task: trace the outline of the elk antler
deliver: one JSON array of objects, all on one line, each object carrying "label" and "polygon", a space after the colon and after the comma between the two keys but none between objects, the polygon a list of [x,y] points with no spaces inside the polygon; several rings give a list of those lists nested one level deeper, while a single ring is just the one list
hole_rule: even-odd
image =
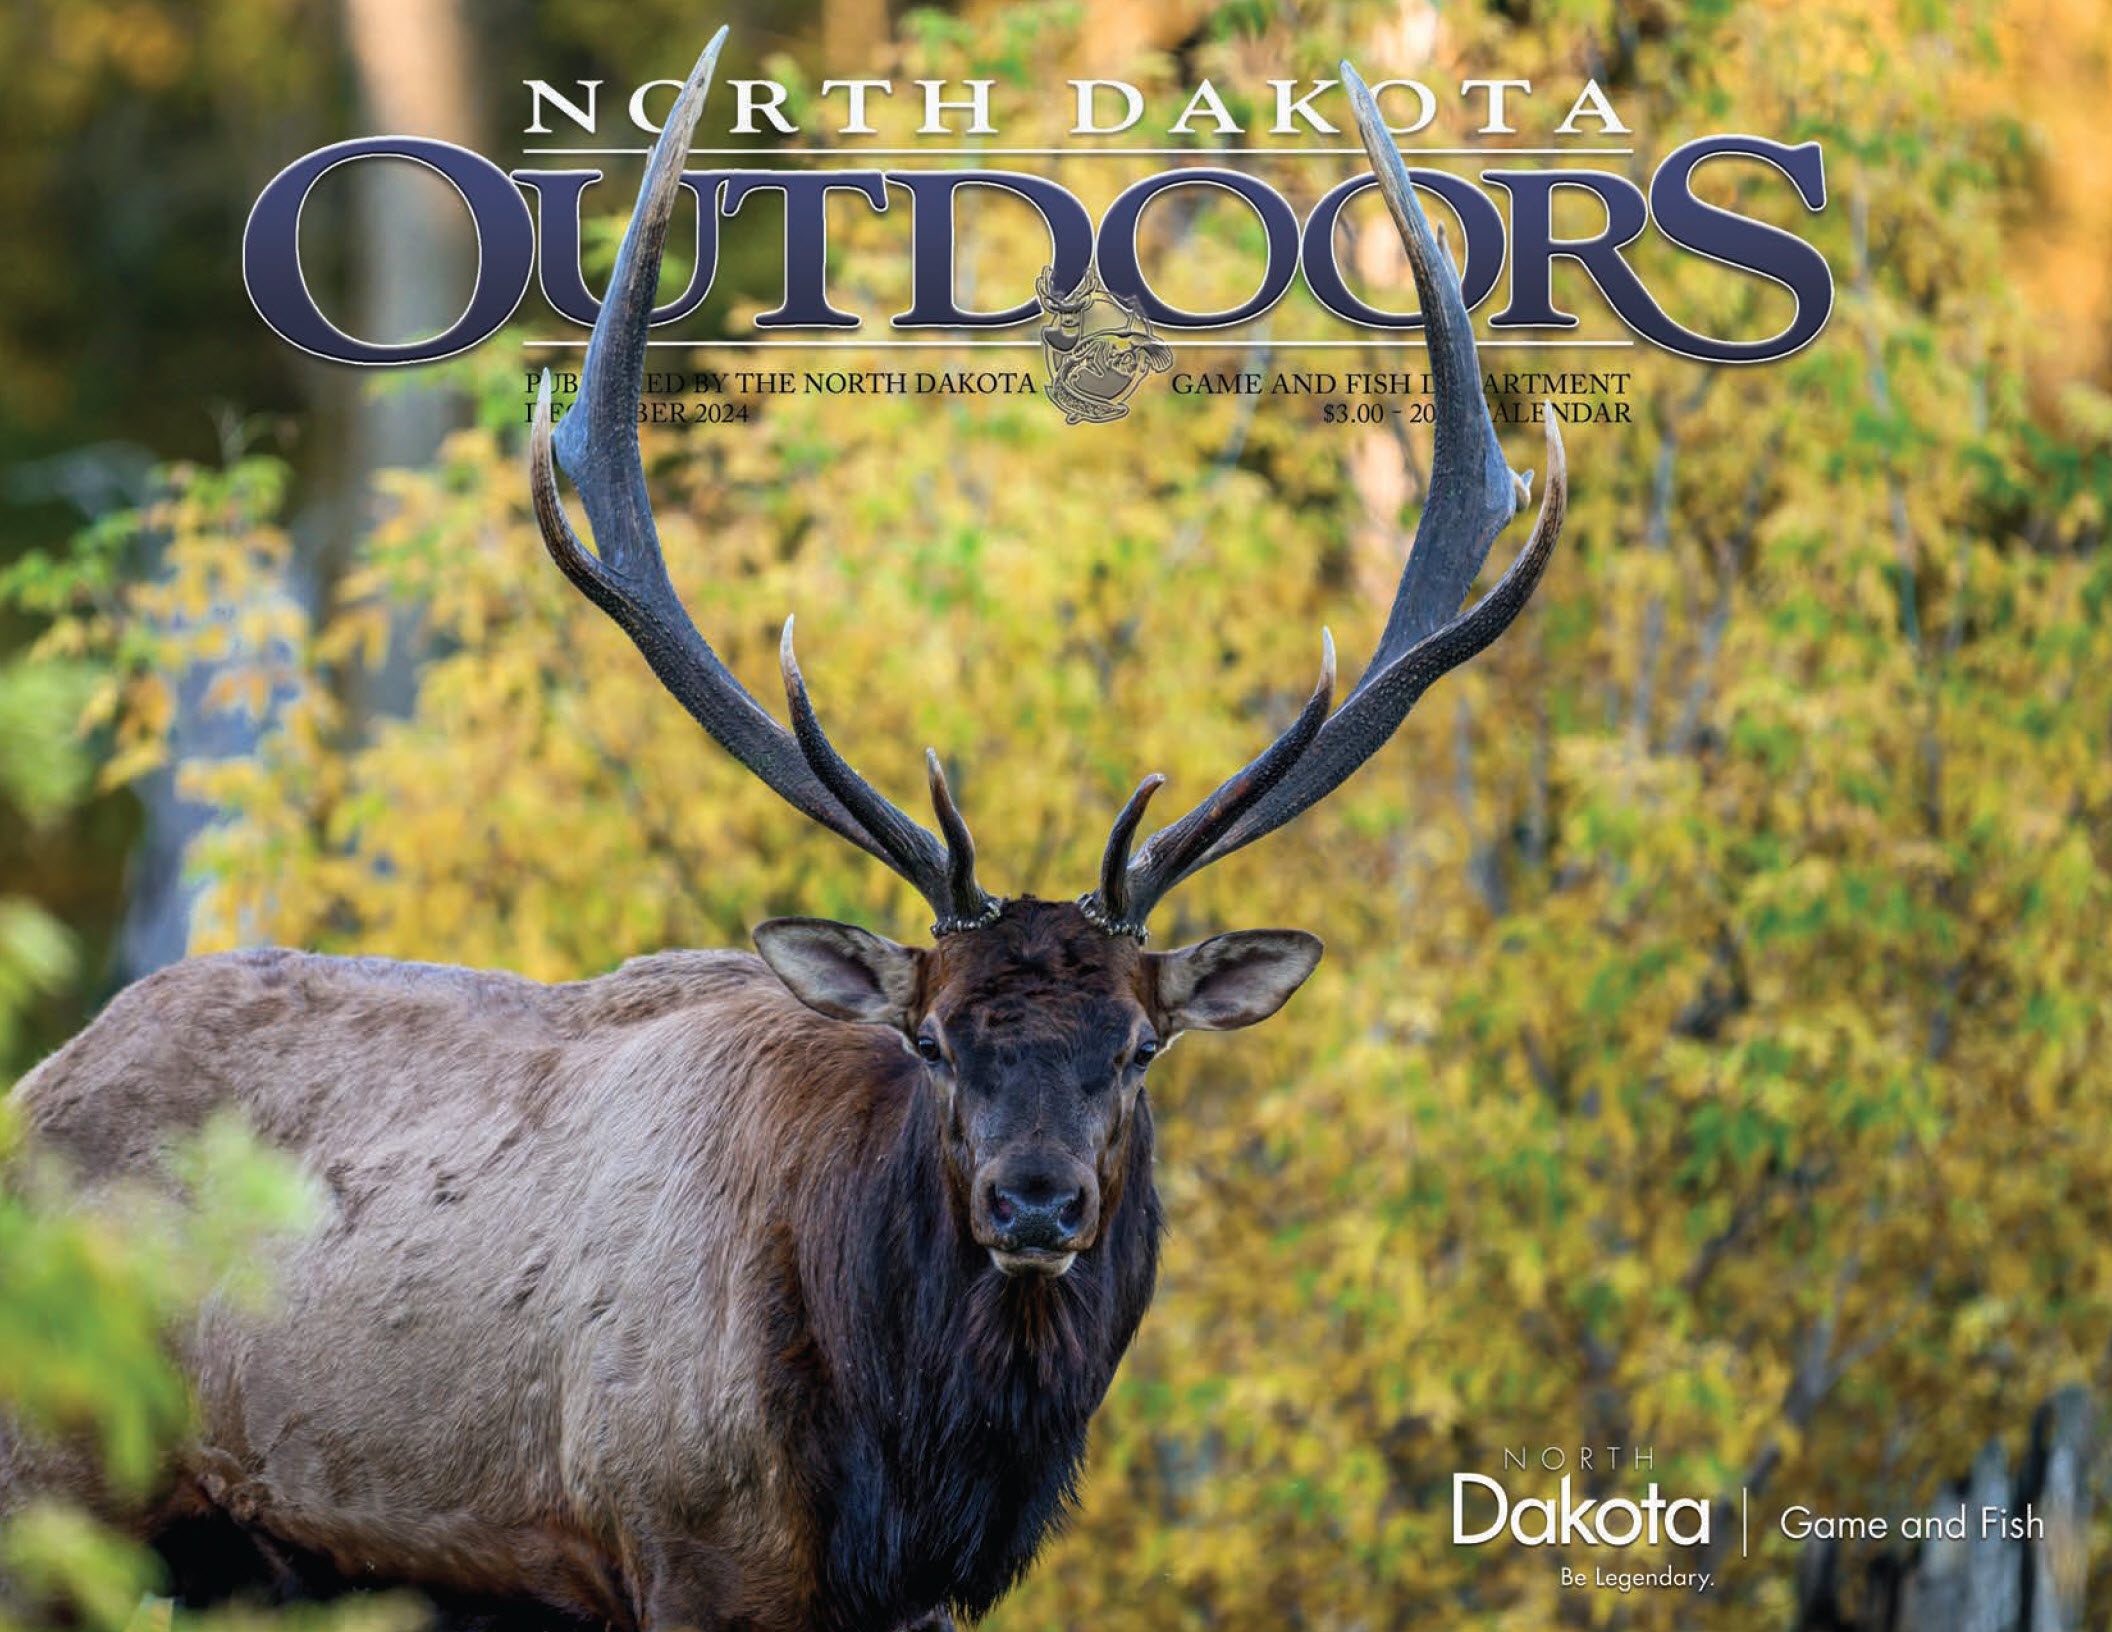
[{"label": "elk antler", "polygon": [[1530,476],[1516,479],[1506,466],[1483,395],[1475,343],[1456,275],[1414,198],[1408,173],[1366,86],[1345,61],[1340,70],[1380,187],[1406,248],[1425,319],[1436,406],[1433,459],[1426,502],[1379,646],[1338,712],[1328,715],[1334,668],[1332,641],[1325,640],[1321,682],[1303,711],[1279,738],[1187,815],[1155,833],[1130,860],[1130,846],[1146,801],[1162,779],[1147,779],[1118,817],[1104,855],[1099,889],[1079,903],[1088,916],[1112,932],[1143,938],[1151,907],[1181,879],[1283,825],[1332,791],[1385,744],[1429,685],[1494,642],[1522,610],[1540,579],[1561,529],[1566,500],[1566,470],[1557,419],[1546,416],[1547,479],[1532,537],[1495,587],[1468,611],[1457,611],[1492,545],[1527,493]]},{"label": "elk antler", "polygon": [[[792,621],[785,625],[780,657],[795,729],[789,733],[760,706],[701,636],[671,585],[647,497],[637,426],[648,326],[666,235],[688,146],[727,30],[722,27],[704,51],[656,141],[583,364],[578,399],[552,438],[550,376],[543,374],[531,441],[531,479],[536,516],[550,553],[574,584],[625,631],[662,683],[721,746],[799,811],[883,861],[918,889],[938,915],[933,931],[941,935],[990,921],[1001,905],[975,881],[973,843],[953,803],[935,754],[926,754],[930,785],[944,844],[877,793],[833,748],[816,718],[792,653]],[[552,460],[554,454],[584,501],[597,550],[589,552],[572,529],[562,507]]]}]

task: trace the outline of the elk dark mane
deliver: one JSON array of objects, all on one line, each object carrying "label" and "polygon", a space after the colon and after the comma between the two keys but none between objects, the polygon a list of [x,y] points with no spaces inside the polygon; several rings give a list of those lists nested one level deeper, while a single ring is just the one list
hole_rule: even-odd
[{"label": "elk dark mane", "polygon": [[1161,1215],[1151,1175],[1153,1140],[1148,1106],[1139,1105],[1126,1141],[1119,1195],[1102,1244],[1060,1279],[1005,1277],[967,1233],[941,1155],[941,1113],[930,1095],[907,1091],[897,1117],[869,1124],[874,1151],[840,1152],[843,1170],[862,1174],[857,1187],[823,1193],[802,1228],[804,1251],[776,1254],[771,1316],[783,1365],[773,1399],[782,1431],[804,1440],[826,1473],[821,1565],[845,1625],[888,1624],[942,1599],[975,1616],[987,1611],[1020,1576],[1075,1500],[1089,1424],[1153,1296]]}]

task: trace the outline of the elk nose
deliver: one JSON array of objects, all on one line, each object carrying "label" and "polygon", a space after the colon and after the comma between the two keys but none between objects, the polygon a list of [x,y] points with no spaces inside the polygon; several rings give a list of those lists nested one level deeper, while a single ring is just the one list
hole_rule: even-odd
[{"label": "elk nose", "polygon": [[1065,1251],[1075,1244],[1088,1207],[1084,1188],[1037,1176],[1015,1181],[993,1183],[989,1200],[989,1214],[1008,1250]]}]

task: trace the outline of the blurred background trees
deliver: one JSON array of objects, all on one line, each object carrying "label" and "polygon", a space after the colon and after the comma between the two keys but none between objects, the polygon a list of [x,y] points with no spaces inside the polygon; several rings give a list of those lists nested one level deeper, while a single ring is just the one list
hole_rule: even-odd
[{"label": "blurred background trees", "polygon": [[[1008,145],[1060,137],[1067,65],[1143,84],[1159,129],[1204,75],[1237,100],[1350,57],[1447,86],[1474,74],[1605,85],[1636,132],[1635,175],[1683,138],[1725,128],[1826,144],[1830,208],[1808,221],[1840,291],[1829,331],[1785,364],[1714,372],[1645,350],[1525,356],[1629,370],[1633,424],[1573,427],[1571,529],[1534,611],[1332,802],[1183,890],[1161,937],[1280,922],[1322,931],[1331,955],[1287,1017],[1234,1048],[1192,1041],[1157,1082],[1171,1236],[1160,1298],[1100,1424],[1083,1514],[999,1627],[1788,1626],[1794,1598],[1787,1542],[1721,1557],[1711,1595],[1563,1598],[1549,1556],[1450,1545],[1451,1472],[1499,1470],[1504,1446],[1652,1445],[1663,1486],[1856,1511],[1913,1512],[2058,1387],[2112,1382],[2112,1144],[2105,1127],[2112,920],[2112,401],[2105,396],[2107,167],[2083,134],[2106,89],[2105,21],[2089,6],[1514,0],[1434,14],[1419,5],[994,5],[894,19],[868,3],[700,14],[691,4],[44,3],[8,14],[23,95],[0,107],[12,210],[48,235],[1,267],[0,408],[11,438],[7,661],[0,663],[0,1081],[28,1064],[174,933],[194,949],[261,940],[496,965],[561,980],[666,944],[734,944],[771,912],[827,913],[921,936],[907,891],[783,809],[714,751],[544,559],[524,502],[520,331],[407,383],[323,369],[278,345],[240,299],[236,236],[261,181],[300,151],[401,118],[464,131],[506,163],[520,79],[678,75],[717,20],[771,73],[994,78]],[[925,741],[942,747],[998,889],[1056,895],[1084,887],[1110,812],[1146,769],[1198,793],[1302,701],[1323,621],[1360,665],[1420,504],[1421,436],[1321,423],[1317,401],[1178,398],[1157,381],[1113,428],[1068,427],[1038,399],[759,399],[751,421],[648,439],[668,556],[703,628],[759,692],[788,610],[831,731],[906,799]],[[440,236],[379,232],[352,190],[317,202],[317,260],[384,333],[446,277]],[[1231,207],[1149,216],[1170,299],[1251,289],[1251,224]],[[1765,330],[1774,292],[1642,244],[1638,269],[1685,322]],[[835,287],[875,311],[906,285],[900,224],[849,210],[832,227]],[[963,241],[964,282],[1025,289],[1044,254],[1038,230],[995,209]],[[1343,262],[1382,306],[1406,283],[1376,210],[1351,210]],[[711,312],[739,316],[777,288],[773,244],[728,259]],[[1096,204],[1156,161],[1062,160],[1057,172]],[[1302,204],[1351,166],[1253,159]],[[1779,213],[1779,189],[1727,174],[1718,195]],[[1423,141],[1464,145],[1475,121],[1449,100]],[[114,949],[114,925],[146,898],[162,930]],[[1560,268],[1559,295],[1612,333],[1577,269]],[[1271,332],[1322,331],[1295,295]],[[1350,367],[1414,359],[1379,340]]]}]

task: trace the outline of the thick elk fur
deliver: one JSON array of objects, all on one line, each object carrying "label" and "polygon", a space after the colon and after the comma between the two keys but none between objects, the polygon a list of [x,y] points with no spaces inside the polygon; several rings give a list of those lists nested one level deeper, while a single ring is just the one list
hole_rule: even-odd
[{"label": "thick elk fur", "polygon": [[[286,1257],[282,1301],[261,1325],[210,1311],[185,1344],[201,1398],[201,1429],[148,1526],[214,1513],[241,1525],[290,1575],[526,1598],[612,1624],[886,1630],[949,1604],[979,1614],[1015,1580],[1073,1496],[1088,1424],[1152,1295],[1158,1230],[1149,1111],[1141,1099],[1107,1158],[1104,1229],[1064,1277],[1004,1277],[966,1231],[937,1098],[898,1032],[818,1016],[748,954],[683,951],[640,959],[603,978],[557,986],[463,969],[263,951],[193,959],[139,982],[17,1090],[37,1140],[97,1183],[154,1173],[167,1143],[233,1107],[327,1187],[327,1219]],[[1018,1015],[1056,1021],[1092,978],[1135,980],[1139,959],[1065,907],[1015,902],[982,951],[1000,965]],[[18,1468],[17,1499],[38,1482]]]}]

